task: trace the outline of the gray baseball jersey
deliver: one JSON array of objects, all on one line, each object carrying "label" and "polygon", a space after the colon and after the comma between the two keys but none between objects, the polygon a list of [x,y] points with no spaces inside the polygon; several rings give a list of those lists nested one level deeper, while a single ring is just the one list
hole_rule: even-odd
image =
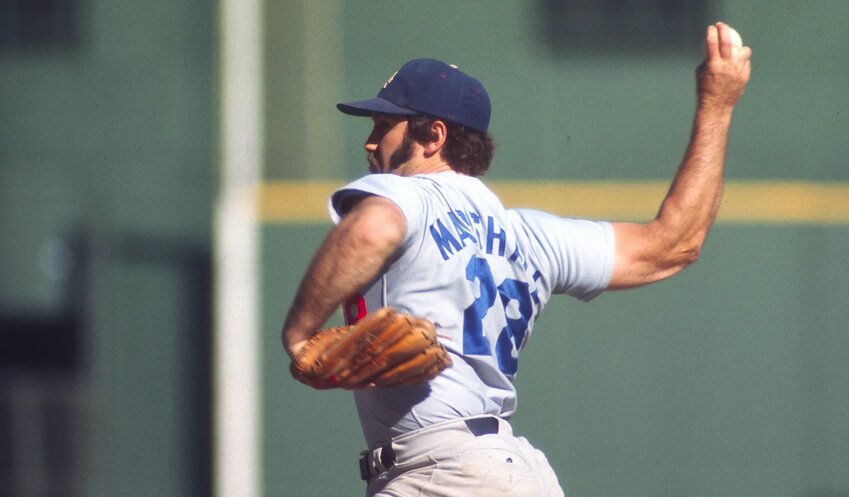
[{"label": "gray baseball jersey", "polygon": [[614,260],[614,235],[610,223],[567,219],[528,209],[505,209],[495,194],[476,178],[449,172],[405,177],[389,174],[371,175],[355,181],[334,192],[328,205],[334,223],[346,212],[349,200],[364,195],[379,195],[396,203],[406,218],[406,236],[382,275],[343,305],[347,323],[355,322],[374,309],[386,306],[434,321],[442,344],[451,352],[454,365],[426,385],[355,391],[355,399],[365,437],[370,448],[386,443],[394,436],[449,419],[489,414],[509,419],[516,407],[516,392],[512,381],[517,371],[519,353],[529,339],[535,321],[552,294],[562,293],[588,301],[607,288]]}]

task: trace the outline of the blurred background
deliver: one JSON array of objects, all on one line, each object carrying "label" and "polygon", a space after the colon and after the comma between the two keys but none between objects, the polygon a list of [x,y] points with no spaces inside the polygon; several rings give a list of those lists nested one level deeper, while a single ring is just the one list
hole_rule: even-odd
[{"label": "blurred background", "polygon": [[312,391],[289,379],[278,328],[312,254],[330,225],[323,207],[328,192],[367,171],[362,147],[370,122],[337,113],[335,102],[370,97],[408,59],[427,56],[453,63],[484,82],[494,103],[492,131],[499,148],[487,181],[505,191],[528,191],[513,204],[539,206],[532,181],[562,187],[564,191],[637,191],[636,201],[617,194],[555,199],[551,207],[563,216],[647,220],[655,210],[686,146],[694,104],[694,77],[706,24],[725,19],[754,50],[752,81],[735,114],[728,159],[728,194],[701,261],[682,275],[652,287],[602,296],[591,304],[552,300],[521,360],[515,430],[544,451],[572,496],[734,496],[849,497],[849,5],[845,1],[483,0],[458,1],[201,0],[0,0],[0,496],[286,496],[363,495],[355,459],[363,443],[349,393]]}]

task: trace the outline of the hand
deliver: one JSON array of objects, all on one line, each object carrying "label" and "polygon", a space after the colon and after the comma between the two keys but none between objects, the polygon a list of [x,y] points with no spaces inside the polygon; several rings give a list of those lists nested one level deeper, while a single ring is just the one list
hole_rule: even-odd
[{"label": "hand", "polygon": [[309,341],[307,338],[296,342],[286,347],[284,339],[284,348],[292,361],[290,365],[290,373],[296,378],[302,382],[313,388],[321,390],[340,387],[335,378],[313,378],[300,375],[295,367],[296,359],[304,347],[308,345]]},{"label": "hand", "polygon": [[732,27],[721,22],[708,26],[706,36],[706,59],[699,67],[697,73],[699,105],[724,109],[732,108],[742,95],[749,80],[751,67],[750,65],[751,49],[742,45],[740,37]]}]

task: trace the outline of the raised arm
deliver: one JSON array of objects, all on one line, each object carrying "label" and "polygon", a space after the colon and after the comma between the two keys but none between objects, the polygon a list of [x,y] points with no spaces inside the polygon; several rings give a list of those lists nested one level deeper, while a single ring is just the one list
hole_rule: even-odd
[{"label": "raised arm", "polygon": [[625,223],[613,223],[616,240],[616,257],[609,289],[619,289],[640,286],[672,276],[697,260],[704,242],[720,205],[727,140],[733,109],[749,81],[751,50],[740,43],[739,35],[729,26],[722,23],[707,27],[706,42],[706,58],[697,71],[698,100],[690,142],[678,171],[655,219],[647,224]]},{"label": "raised arm", "polygon": [[400,209],[390,200],[376,196],[369,196],[358,202],[328,234],[313,259],[300,285],[283,327],[281,339],[285,350],[292,357],[306,340],[318,330],[344,301],[375,278],[399,246],[406,232],[406,221]]}]

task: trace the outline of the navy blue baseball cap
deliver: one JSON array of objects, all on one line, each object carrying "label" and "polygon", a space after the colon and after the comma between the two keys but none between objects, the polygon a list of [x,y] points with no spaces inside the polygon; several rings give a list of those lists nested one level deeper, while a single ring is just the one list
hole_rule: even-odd
[{"label": "navy blue baseball cap", "polygon": [[389,78],[378,93],[376,98],[346,103],[337,103],[337,108],[344,113],[357,116],[370,116],[376,113],[407,116],[429,116],[472,128],[486,133],[490,120],[491,106],[488,94],[481,83],[476,79],[462,72],[455,66],[432,59],[416,59],[408,62]]}]

